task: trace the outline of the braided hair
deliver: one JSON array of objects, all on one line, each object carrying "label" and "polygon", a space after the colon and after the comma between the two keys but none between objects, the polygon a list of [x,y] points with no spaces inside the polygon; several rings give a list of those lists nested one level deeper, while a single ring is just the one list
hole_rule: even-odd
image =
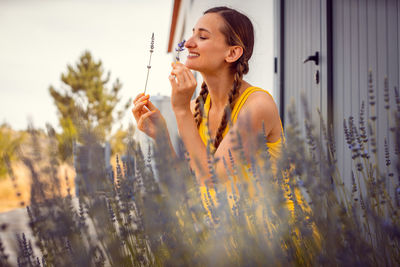
[{"label": "braided hair", "polygon": [[[216,150],[223,139],[223,133],[225,130],[230,119],[230,115],[239,96],[239,92],[244,74],[248,73],[249,69],[248,61],[253,53],[254,39],[254,33],[253,26],[248,17],[233,9],[226,7],[216,7],[207,10],[203,14],[214,13],[219,14],[224,19],[225,24],[221,29],[221,31],[225,36],[227,44],[231,46],[238,45],[243,48],[243,54],[237,61],[231,64],[231,69],[234,74],[234,79],[233,86],[228,97],[228,104],[224,107],[224,112],[213,143]],[[195,102],[195,111],[194,116],[198,128],[200,126],[204,113],[204,104],[208,94],[208,89],[206,83],[203,82],[200,93]]]}]

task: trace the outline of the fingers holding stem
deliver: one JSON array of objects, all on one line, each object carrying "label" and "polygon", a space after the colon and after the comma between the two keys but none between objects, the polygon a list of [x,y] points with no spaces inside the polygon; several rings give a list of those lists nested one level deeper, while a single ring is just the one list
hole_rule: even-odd
[{"label": "fingers holding stem", "polygon": [[149,95],[144,95],[143,93],[141,94],[140,94],[134,99],[133,104],[134,102],[134,107],[132,110],[132,112],[137,122],[141,116],[149,110],[150,109],[146,106],[149,102]]},{"label": "fingers holding stem", "polygon": [[145,93],[141,93],[137,95],[133,101],[134,106],[135,105],[139,102],[141,102],[145,100],[148,100],[150,96],[148,95],[143,94]]},{"label": "fingers holding stem", "polygon": [[138,129],[145,132],[148,132],[149,128],[149,124],[147,120],[154,114],[155,114],[156,110],[150,111],[152,110],[148,110],[146,113],[142,114],[137,122]]},{"label": "fingers holding stem", "polygon": [[[134,106],[132,112],[137,123],[137,128],[145,133],[150,137],[154,139],[158,130],[160,121],[160,115],[158,110],[149,99],[149,95],[145,95],[141,92],[134,100]],[[151,116],[154,114],[158,114],[159,115]]]}]

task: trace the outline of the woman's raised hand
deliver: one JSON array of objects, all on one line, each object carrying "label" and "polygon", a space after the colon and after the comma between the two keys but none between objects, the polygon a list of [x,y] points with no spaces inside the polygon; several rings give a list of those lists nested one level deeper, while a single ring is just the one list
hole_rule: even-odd
[{"label": "woman's raised hand", "polygon": [[153,105],[149,99],[149,95],[145,95],[141,93],[133,100],[134,106],[132,110],[134,117],[137,122],[138,129],[142,131],[151,138],[155,139],[157,135],[167,130],[165,120],[158,109]]},{"label": "woman's raised hand", "polygon": [[190,70],[183,64],[179,62],[173,62],[172,65],[172,69],[171,74],[169,77],[172,89],[171,97],[171,101],[172,107],[175,112],[183,110],[184,111],[190,111],[190,101],[193,94],[197,86],[197,82],[194,76]]}]

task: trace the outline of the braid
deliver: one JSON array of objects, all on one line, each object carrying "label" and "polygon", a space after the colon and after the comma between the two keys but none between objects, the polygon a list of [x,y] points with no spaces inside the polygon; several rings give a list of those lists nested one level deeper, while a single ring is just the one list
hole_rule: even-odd
[{"label": "braid", "polygon": [[230,120],[230,116],[235,104],[237,99],[239,96],[239,92],[242,82],[243,74],[247,73],[249,69],[248,64],[242,57],[238,61],[236,65],[236,71],[234,75],[234,80],[233,87],[229,95],[229,101],[224,110],[224,115],[223,113],[222,119],[216,134],[214,141],[214,146],[216,150],[223,139],[223,133],[225,130],[229,120]]},{"label": "braid", "polygon": [[195,103],[195,111],[194,116],[197,127],[198,129],[200,125],[204,114],[204,104],[206,100],[208,94],[208,90],[207,86],[205,82],[203,82],[201,88],[202,88],[198,97],[196,98]]}]

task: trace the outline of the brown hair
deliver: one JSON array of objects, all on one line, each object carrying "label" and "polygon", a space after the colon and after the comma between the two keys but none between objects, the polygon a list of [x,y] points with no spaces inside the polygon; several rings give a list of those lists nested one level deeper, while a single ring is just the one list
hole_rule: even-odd
[{"label": "brown hair", "polygon": [[[248,73],[249,69],[248,61],[252,55],[254,43],[254,33],[253,26],[249,18],[243,14],[233,9],[226,7],[215,7],[204,12],[204,15],[210,13],[217,13],[223,18],[225,22],[220,31],[224,34],[227,44],[231,46],[238,45],[243,48],[243,53],[241,57],[231,65],[232,70],[234,74],[234,83],[229,95],[229,102],[225,107],[223,116],[215,137],[213,144],[216,150],[223,138],[222,135],[230,119],[231,112],[239,95],[239,90],[241,86],[242,79],[244,74]],[[207,85],[203,82],[199,96],[196,99],[195,112],[194,114],[197,126],[198,128],[200,126],[204,113],[204,109],[203,107],[208,94],[208,90]]]}]

